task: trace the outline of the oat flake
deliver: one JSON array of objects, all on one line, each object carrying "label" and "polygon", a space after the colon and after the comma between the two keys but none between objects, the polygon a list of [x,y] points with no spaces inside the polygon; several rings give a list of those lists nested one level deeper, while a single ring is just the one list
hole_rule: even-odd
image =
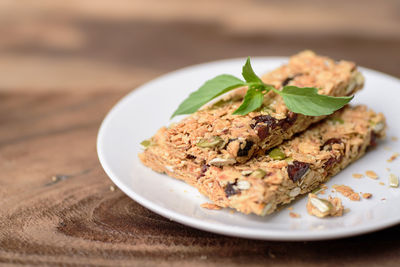
[{"label": "oat flake", "polygon": [[378,176],[374,171],[370,170],[366,171],[365,173],[369,178],[376,179],[378,178]]}]

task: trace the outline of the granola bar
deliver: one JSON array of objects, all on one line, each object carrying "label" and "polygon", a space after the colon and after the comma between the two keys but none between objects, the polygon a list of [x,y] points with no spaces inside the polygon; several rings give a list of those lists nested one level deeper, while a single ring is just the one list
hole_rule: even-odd
[{"label": "granola bar", "polygon": [[[267,95],[261,108],[244,116],[232,115],[233,111],[239,107],[247,88],[240,88],[221,100],[189,116],[178,123],[160,129],[157,135],[162,135],[170,150],[174,150],[188,158],[193,159],[199,164],[203,162],[214,166],[231,165],[237,163],[244,163],[259,151],[265,151],[289,139],[296,133],[303,131],[313,123],[321,120],[327,116],[312,117],[294,113],[288,110],[281,96],[271,91]],[[319,94],[335,96],[343,96],[350,95],[362,88],[364,80],[362,75],[358,72],[354,63],[346,61],[337,62],[326,57],[318,56],[310,51],[304,51],[290,58],[289,63],[263,76],[263,81],[274,86],[279,89],[286,85],[292,85],[300,87],[313,87],[320,88]]]},{"label": "granola bar", "polygon": [[370,146],[375,146],[378,138],[385,137],[385,120],[383,114],[377,114],[364,106],[348,107],[336,112],[324,121],[312,127],[303,133],[277,147],[283,156],[274,159],[270,154],[259,153],[246,163],[233,165],[215,166],[205,163],[198,163],[194,158],[185,158],[184,153],[180,154],[178,150],[172,150],[163,134],[156,135],[153,140],[153,144],[139,155],[143,163],[156,171],[166,173],[171,176],[185,181],[196,188],[216,204],[221,207],[230,207],[246,214],[253,213],[260,215],[270,214],[277,209],[280,205],[289,203],[298,196],[309,192],[316,188],[348,165],[362,156]]}]

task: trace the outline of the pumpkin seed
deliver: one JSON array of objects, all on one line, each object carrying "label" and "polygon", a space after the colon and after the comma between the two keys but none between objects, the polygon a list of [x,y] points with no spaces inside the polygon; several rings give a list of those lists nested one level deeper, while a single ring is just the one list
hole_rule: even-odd
[{"label": "pumpkin seed", "polygon": [[266,173],[265,171],[261,169],[258,169],[254,171],[251,175],[251,177],[253,177],[261,179],[265,177]]},{"label": "pumpkin seed", "polygon": [[276,160],[282,160],[286,158],[286,155],[278,148],[274,148],[276,149],[271,150],[268,155],[273,159]]},{"label": "pumpkin seed", "polygon": [[397,188],[399,185],[399,180],[397,176],[391,173],[389,176],[389,186],[392,187]]},{"label": "pumpkin seed", "polygon": [[204,148],[212,148],[217,146],[223,143],[223,139],[221,137],[217,136],[214,136],[210,138],[204,138],[199,141],[196,145],[199,147]]},{"label": "pumpkin seed", "polygon": [[324,216],[330,213],[330,212],[333,208],[333,205],[327,200],[322,199],[314,197],[313,197],[309,199],[311,204],[320,211],[323,215]]},{"label": "pumpkin seed", "polygon": [[147,148],[151,145],[151,141],[149,140],[144,140],[139,144],[145,149]]}]

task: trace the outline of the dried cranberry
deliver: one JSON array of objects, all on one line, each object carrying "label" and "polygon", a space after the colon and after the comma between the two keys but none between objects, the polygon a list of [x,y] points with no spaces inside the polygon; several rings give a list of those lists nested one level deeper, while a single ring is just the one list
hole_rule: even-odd
[{"label": "dried cranberry", "polygon": [[308,171],[309,167],[309,164],[307,163],[297,161],[293,161],[293,163],[289,165],[287,171],[290,179],[294,182],[295,182],[301,178],[302,178],[304,174]]},{"label": "dried cranberry", "polygon": [[342,142],[342,140],[337,138],[333,138],[329,139],[326,141],[325,142],[320,148],[321,151],[325,146],[330,145],[330,146],[334,144],[341,144]]},{"label": "dried cranberry", "polygon": [[235,183],[228,183],[224,190],[227,198],[228,197],[229,197],[233,195],[237,194],[237,192],[233,186],[237,184],[236,180]]},{"label": "dried cranberry", "polygon": [[246,141],[246,143],[244,147],[245,148],[241,148],[241,146],[239,146],[239,149],[237,153],[237,156],[240,157],[248,156],[248,153],[254,144],[254,142],[252,141]]},{"label": "dried cranberry", "polygon": [[196,159],[196,156],[189,154],[187,154],[186,157],[188,159]]}]

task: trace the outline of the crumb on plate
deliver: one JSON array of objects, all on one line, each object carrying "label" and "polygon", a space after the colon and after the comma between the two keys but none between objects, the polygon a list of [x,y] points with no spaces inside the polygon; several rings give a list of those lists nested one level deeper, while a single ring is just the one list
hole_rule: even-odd
[{"label": "crumb on plate", "polygon": [[390,163],[391,162],[397,158],[400,154],[399,153],[395,153],[386,161]]},{"label": "crumb on plate", "polygon": [[295,218],[300,218],[301,216],[302,215],[292,212],[289,213],[290,217]]},{"label": "crumb on plate", "polygon": [[368,199],[372,197],[372,194],[370,193],[363,193],[362,196],[364,199]]},{"label": "crumb on plate", "polygon": [[340,193],[344,196],[348,198],[353,201],[360,201],[360,197],[358,193],[354,192],[354,191],[351,187],[343,185],[333,185],[333,187],[336,191]]},{"label": "crumb on plate", "polygon": [[215,204],[206,202],[204,204],[203,202],[200,206],[203,208],[205,208],[211,210],[220,210],[221,208],[221,207]]},{"label": "crumb on plate", "polygon": [[371,170],[367,170],[365,173],[369,178],[376,179],[378,178],[378,176],[375,172]]},{"label": "crumb on plate", "polygon": [[344,209],[340,199],[336,197],[334,198],[330,197],[327,199],[318,198],[316,195],[312,193],[308,195],[308,200],[306,208],[307,208],[307,212],[311,215],[321,218],[329,216],[342,216],[343,214]]},{"label": "crumb on plate", "polygon": [[395,174],[391,173],[390,172],[389,179],[389,186],[395,188],[397,188],[399,185],[399,180],[397,176]]}]

